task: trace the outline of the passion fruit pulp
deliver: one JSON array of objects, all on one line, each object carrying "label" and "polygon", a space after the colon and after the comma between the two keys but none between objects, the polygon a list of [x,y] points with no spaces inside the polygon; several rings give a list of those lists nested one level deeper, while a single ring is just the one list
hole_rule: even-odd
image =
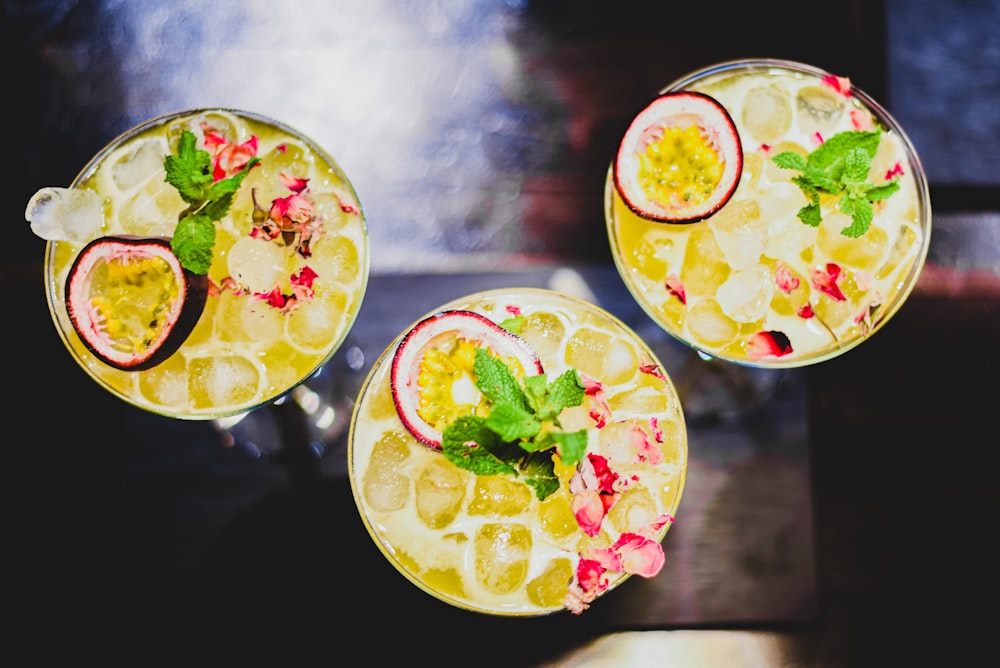
[{"label": "passion fruit pulp", "polygon": [[711,216],[730,200],[742,175],[743,155],[739,134],[729,113],[718,101],[707,95],[689,90],[660,94],[634,118],[622,139],[613,166],[613,176],[616,189],[628,207],[639,216],[652,221],[674,223],[693,223]]},{"label": "passion fruit pulp", "polygon": [[442,430],[459,415],[474,413],[483,414],[485,400],[476,389],[472,369],[476,348],[484,348],[508,364],[515,376],[536,375],[543,373],[543,367],[537,355],[525,340],[480,314],[462,310],[448,310],[431,315],[414,325],[400,340],[393,357],[390,379],[393,400],[402,423],[422,443],[432,448],[441,449]]},{"label": "passion fruit pulp", "polygon": [[91,241],[80,251],[69,271],[66,286],[66,306],[70,321],[85,346],[101,361],[115,368],[127,371],[138,371],[156,366],[172,355],[190,335],[204,309],[208,294],[208,276],[194,274],[183,268],[171,249],[169,239],[164,237],[106,236]]}]

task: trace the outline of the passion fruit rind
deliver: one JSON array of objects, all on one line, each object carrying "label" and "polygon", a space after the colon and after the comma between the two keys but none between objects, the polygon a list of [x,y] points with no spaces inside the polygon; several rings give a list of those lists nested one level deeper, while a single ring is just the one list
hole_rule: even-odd
[{"label": "passion fruit rind", "polygon": [[[102,236],[88,243],[75,258],[67,277],[65,302],[70,321],[85,346],[105,364],[124,371],[140,371],[160,364],[176,352],[192,332],[205,308],[209,290],[208,276],[195,274],[183,268],[171,249],[169,237]],[[91,292],[94,280],[102,281],[105,294]]]},{"label": "passion fruit rind", "polygon": [[733,195],[739,183],[743,167],[743,149],[738,132],[730,114],[714,97],[694,91],[674,91],[659,95],[634,117],[621,141],[613,166],[613,178],[616,189],[627,206],[638,216],[655,222],[688,224],[706,219],[722,208]]},{"label": "passion fruit rind", "polygon": [[425,354],[433,349],[442,348],[460,339],[489,350],[500,359],[516,358],[524,375],[539,375],[545,370],[536,353],[524,339],[479,313],[463,310],[447,310],[430,315],[416,324],[401,337],[393,356],[390,377],[390,383],[394,403],[401,422],[418,441],[434,449],[441,449],[442,432],[426,421],[419,413],[421,401],[420,373]]}]

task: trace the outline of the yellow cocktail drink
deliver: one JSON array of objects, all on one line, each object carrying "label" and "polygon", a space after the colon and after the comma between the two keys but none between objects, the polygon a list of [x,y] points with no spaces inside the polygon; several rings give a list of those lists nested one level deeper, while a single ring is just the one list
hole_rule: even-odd
[{"label": "yellow cocktail drink", "polygon": [[854,347],[889,321],[913,289],[927,254],[931,224],[928,188],[922,166],[908,138],[885,109],[847,80],[806,65],[776,60],[729,62],[701,70],[674,83],[633,124],[607,177],[605,212],[614,259],[626,285],[643,309],[666,331],[708,356],[754,366],[791,367],[826,360]]},{"label": "yellow cocktail drink", "polygon": [[79,365],[107,390],[135,406],[171,417],[204,419],[235,415],[275,400],[319,369],[340,346],[355,319],[367,285],[369,258],[365,220],[356,195],[345,174],[329,155],[301,133],[270,119],[242,111],[209,109],[184,112],[148,121],[114,140],[85,167],[70,188],[42,188],[29,205],[26,215],[36,232],[48,239],[45,267],[46,292],[52,316],[63,340]]},{"label": "yellow cocktail drink", "polygon": [[445,305],[404,332],[376,362],[359,395],[350,430],[349,472],[355,499],[368,530],[385,556],[405,577],[430,594],[459,608],[505,616],[532,616],[567,609],[580,614],[599,596],[634,575],[654,577],[665,561],[661,541],[673,521],[683,490],[687,460],[687,438],[682,410],[673,384],[650,349],[626,326],[599,307],[550,290],[514,288],[474,294]]}]

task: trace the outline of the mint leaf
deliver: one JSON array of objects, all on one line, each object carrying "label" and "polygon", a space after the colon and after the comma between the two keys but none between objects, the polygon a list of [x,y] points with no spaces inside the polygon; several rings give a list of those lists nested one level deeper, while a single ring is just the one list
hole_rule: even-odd
[{"label": "mint leaf", "polygon": [[555,473],[551,450],[528,455],[522,462],[519,472],[529,486],[533,487],[537,498],[543,500],[559,489],[559,480]]},{"label": "mint leaf", "polygon": [[473,368],[477,381],[477,386],[487,399],[495,403],[509,403],[525,410],[531,410],[525,395],[513,374],[504,362],[493,356],[487,349],[477,347]]},{"label": "mint leaf", "polygon": [[804,157],[798,153],[793,151],[784,151],[773,156],[772,161],[779,167],[786,169],[792,169],[803,172],[806,168],[806,161]]},{"label": "mint leaf", "polygon": [[810,167],[827,174],[835,181],[840,181],[846,167],[847,157],[852,150],[859,149],[867,155],[869,165],[875,154],[881,137],[881,131],[842,131],[832,136],[821,144],[807,156],[807,163]]},{"label": "mint leaf", "polygon": [[480,475],[515,474],[517,469],[494,454],[493,449],[502,451],[500,439],[487,427],[484,418],[469,415],[457,418],[454,423],[446,427],[442,435],[442,452],[447,459],[458,467]]},{"label": "mint leaf", "polygon": [[864,196],[858,197],[851,197],[845,196],[841,198],[839,205],[841,210],[852,217],[852,225],[841,229],[841,234],[848,237],[855,238],[861,237],[869,228],[874,216],[874,212],[871,204]]},{"label": "mint leaf", "polygon": [[205,189],[212,183],[211,162],[211,155],[206,151],[196,149],[196,136],[189,131],[184,130],[179,140],[176,155],[165,155],[164,164],[166,175],[165,181],[175,187],[183,200],[190,204],[201,202],[204,198]]},{"label": "mint leaf", "polygon": [[872,157],[867,154],[863,149],[856,147],[849,150],[845,158],[842,178],[845,183],[852,182],[858,182],[862,183],[866,180],[868,172],[870,168]]},{"label": "mint leaf", "polygon": [[200,213],[211,221],[217,221],[222,219],[226,214],[231,206],[234,197],[234,193],[227,193],[217,200],[208,202],[201,208]]},{"label": "mint leaf", "polygon": [[179,221],[171,240],[171,248],[184,268],[196,274],[207,274],[212,261],[212,250],[216,236],[216,230],[212,221],[204,215],[196,214],[186,216]]},{"label": "mint leaf", "polygon": [[486,419],[486,426],[506,441],[514,441],[522,439],[531,439],[540,432],[542,425],[535,417],[533,412],[506,402],[502,402],[493,405]]},{"label": "mint leaf", "polygon": [[852,224],[842,229],[841,235],[856,238],[862,236],[867,232],[874,217],[873,202],[887,198],[899,189],[895,179],[878,185],[867,180],[882,134],[880,130],[867,131],[843,131],[832,136],[803,159],[797,152],[785,151],[773,156],[772,161],[780,167],[801,172],[791,180],[799,186],[808,202],[796,215],[806,225],[817,227],[822,221],[822,211],[820,205],[820,193],[838,195],[838,209],[852,217]]},{"label": "mint leaf", "polygon": [[520,334],[521,331],[526,320],[524,316],[512,316],[499,323],[499,326],[515,334]]},{"label": "mint leaf", "polygon": [[[250,171],[259,161],[257,157],[251,158],[239,173],[213,183],[211,155],[207,151],[196,149],[196,135],[185,129],[179,138],[176,154],[169,154],[164,157],[165,181],[175,187],[183,200],[190,206],[179,215],[179,222],[171,243],[172,249],[184,268],[196,274],[207,274],[212,260],[212,251],[215,240],[214,222],[222,219],[230,209],[236,192]],[[209,234],[206,223],[212,228]]]},{"label": "mint leaf", "polygon": [[577,371],[572,369],[566,371],[554,380],[549,388],[549,400],[552,406],[559,406],[559,412],[563,408],[581,405],[585,394],[584,386]]},{"label": "mint leaf", "polygon": [[549,435],[556,441],[559,454],[564,464],[573,465],[579,462],[583,457],[586,452],[588,442],[588,438],[586,430],[580,430],[575,432],[553,432]]},{"label": "mint leaf", "polygon": [[558,416],[565,407],[580,405],[586,395],[578,371],[568,369],[550,384],[545,373],[525,377],[520,383],[503,361],[493,355],[488,349],[476,347],[473,369],[476,385],[490,403],[487,417],[468,415],[462,416],[446,427],[442,434],[442,450],[448,460],[460,467],[482,475],[504,473],[517,475],[534,488],[540,500],[558,489],[559,482],[554,473],[553,457],[557,454],[571,465],[579,461],[587,448],[587,430],[571,433],[559,431]]},{"label": "mint leaf", "polygon": [[899,185],[898,181],[894,180],[881,185],[875,186],[867,190],[867,197],[870,202],[884,200],[899,190]]}]

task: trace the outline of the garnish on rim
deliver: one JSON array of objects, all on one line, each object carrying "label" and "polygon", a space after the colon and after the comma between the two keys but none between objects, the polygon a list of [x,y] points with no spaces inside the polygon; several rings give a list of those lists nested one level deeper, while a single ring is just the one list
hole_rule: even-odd
[{"label": "garnish on rim", "polygon": [[735,191],[742,173],[743,155],[740,138],[730,115],[720,103],[708,95],[689,91],[662,93],[634,118],[621,141],[613,166],[615,186],[627,206],[640,216],[653,221],[673,223],[692,223],[709,217],[727,203]]},{"label": "garnish on rim", "polygon": [[798,213],[798,218],[806,224],[816,228],[821,222],[820,194],[829,194],[837,197],[839,210],[852,217],[852,224],[842,229],[841,234],[854,239],[863,236],[869,228],[874,215],[873,204],[890,196],[899,189],[898,179],[899,173],[894,171],[886,175],[887,179],[877,184],[868,180],[868,175],[882,135],[880,130],[852,130],[839,132],[822,143],[806,157],[792,151],[784,151],[771,158],[778,167],[800,171],[791,181],[797,184],[809,201]]}]

